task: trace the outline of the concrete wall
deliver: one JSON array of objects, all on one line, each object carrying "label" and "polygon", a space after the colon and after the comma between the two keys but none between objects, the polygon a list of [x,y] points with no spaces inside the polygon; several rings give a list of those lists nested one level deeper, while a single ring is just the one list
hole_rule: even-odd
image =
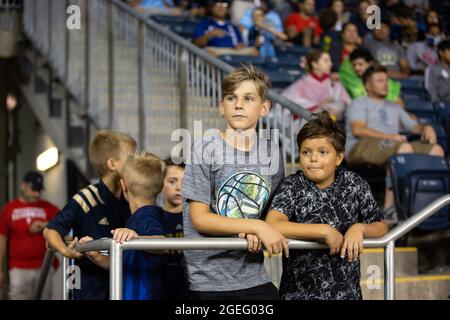
[{"label": "concrete wall", "polygon": [[[36,165],[36,159],[38,155],[49,148],[54,146],[54,144],[48,135],[40,125],[29,107],[23,104],[19,111],[19,117],[18,124],[20,132],[19,145],[20,143],[20,151],[17,157],[17,175],[16,180],[18,185],[25,173],[29,170],[37,170]],[[60,207],[64,206],[67,201],[67,188],[66,165],[64,155],[60,155],[59,162],[57,165],[46,172],[42,172],[45,183],[45,189],[41,197]]]}]

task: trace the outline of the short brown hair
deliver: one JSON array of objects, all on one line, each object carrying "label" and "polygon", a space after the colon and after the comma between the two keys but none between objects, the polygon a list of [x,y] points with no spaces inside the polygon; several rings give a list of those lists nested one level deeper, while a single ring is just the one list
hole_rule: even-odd
[{"label": "short brown hair", "polygon": [[313,67],[312,64],[313,62],[317,62],[321,57],[326,52],[320,49],[311,49],[306,55],[306,71],[310,73],[313,71]]},{"label": "short brown hair", "polygon": [[381,65],[377,64],[374,65],[369,67],[364,73],[362,77],[362,78],[364,85],[365,85],[370,78],[376,73],[384,73],[388,74],[388,69],[385,67]]},{"label": "short brown hair", "polygon": [[165,163],[160,158],[153,154],[146,152],[135,152],[130,155],[124,164],[122,172],[122,177],[128,189],[129,193],[136,197],[143,199],[156,199],[157,195],[161,192],[163,185],[165,167]]},{"label": "short brown hair", "polygon": [[251,64],[242,64],[241,66],[230,73],[224,78],[221,84],[222,93],[221,98],[222,100],[228,95],[232,94],[241,83],[245,81],[253,81],[257,89],[258,93],[262,100],[266,100],[268,91],[271,86],[271,82],[269,77],[262,71],[257,69]]},{"label": "short brown hair", "polygon": [[136,149],[136,141],[129,136],[121,133],[108,130],[100,130],[95,136],[91,142],[89,148],[89,153],[90,161],[94,169],[100,177],[106,176],[109,172],[107,161],[110,159],[118,159],[121,149],[124,144]]},{"label": "short brown hair", "polygon": [[324,110],[324,111],[314,115],[302,128],[297,136],[297,143],[300,150],[301,146],[304,140],[308,139],[319,138],[328,138],[330,142],[333,146],[337,153],[344,153],[346,140],[345,132],[341,126],[331,118],[329,112]]},{"label": "short brown hair", "polygon": [[181,158],[177,158],[173,159],[169,157],[170,158],[165,159],[164,162],[166,166],[166,170],[168,166],[175,166],[179,167],[183,169],[185,169],[185,164],[183,159]]}]

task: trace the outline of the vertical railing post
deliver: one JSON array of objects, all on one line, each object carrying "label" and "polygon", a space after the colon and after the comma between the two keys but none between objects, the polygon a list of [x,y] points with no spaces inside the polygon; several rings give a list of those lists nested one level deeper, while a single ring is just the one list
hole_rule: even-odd
[{"label": "vertical railing post", "polygon": [[110,300],[122,300],[122,274],[123,270],[122,265],[122,260],[123,252],[121,244],[115,241],[111,241],[110,254]]},{"label": "vertical railing post", "polygon": [[69,258],[65,257],[66,256],[61,256],[62,258],[62,273],[62,290],[63,300],[69,300],[69,293],[67,280],[67,272],[69,265]]},{"label": "vertical railing post", "polygon": [[145,30],[146,28],[144,23],[140,20],[138,20],[138,26],[139,30],[138,37],[138,126],[139,124],[138,133],[139,143],[141,150],[145,149],[145,134],[146,130],[145,125],[146,124],[145,117],[145,77],[146,69],[145,62],[145,39],[146,35]]},{"label": "vertical railing post", "polygon": [[395,300],[395,240],[391,240],[387,245],[384,251],[384,279],[385,277],[384,284],[384,294],[385,300]]},{"label": "vertical railing post", "polygon": [[114,22],[115,24],[114,17],[114,5],[112,2],[108,2],[109,4],[109,15],[108,38],[108,105],[108,129],[113,129],[114,105],[114,37],[115,29]]},{"label": "vertical railing post", "polygon": [[[90,28],[90,19],[89,0],[85,0],[84,4],[85,10],[84,14],[85,20],[85,26],[84,30],[85,36],[85,87],[84,95],[85,117],[86,127],[85,148],[86,154],[88,154],[88,150],[90,141],[90,133],[91,129],[90,124]],[[90,159],[86,156],[85,163],[87,175],[91,178],[91,170]]]},{"label": "vertical railing post", "polygon": [[179,100],[180,114],[179,112],[180,120],[180,128],[188,129],[187,113],[188,101],[188,75],[189,55],[187,50],[183,46],[180,50],[179,65],[179,84],[180,96]]}]

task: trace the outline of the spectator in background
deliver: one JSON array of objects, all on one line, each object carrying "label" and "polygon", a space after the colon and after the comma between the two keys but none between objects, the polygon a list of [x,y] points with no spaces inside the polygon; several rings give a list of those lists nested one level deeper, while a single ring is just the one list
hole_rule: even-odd
[{"label": "spectator in background", "polygon": [[336,121],[342,117],[346,107],[351,101],[346,91],[338,81],[333,81],[330,76],[332,65],[331,59],[328,53],[318,49],[313,49],[306,56],[307,64],[306,68],[307,74],[303,77],[292,84],[283,91],[282,95],[310,111],[315,112],[321,109],[326,109]]},{"label": "spectator in background", "polygon": [[278,13],[282,20],[283,21],[285,21],[287,18],[292,12],[292,7],[290,1],[282,0],[273,0],[274,6],[274,11]]},{"label": "spectator in background", "polygon": [[366,35],[370,33],[370,31],[367,26],[367,19],[369,18],[369,14],[367,13],[367,9],[370,5],[370,2],[367,0],[360,0],[358,3],[358,11],[351,16],[350,21],[356,25],[358,29],[358,33],[363,39]]},{"label": "spectator in background", "polygon": [[333,43],[339,41],[340,34],[335,28],[338,18],[337,14],[333,10],[325,9],[320,13],[319,18],[319,24],[323,31],[320,37],[319,47],[323,49],[324,51],[329,52],[331,47]]},{"label": "spectator in background", "polygon": [[232,0],[230,4],[231,6],[230,11],[230,15],[231,23],[235,25],[239,25],[240,21],[243,16],[245,11],[250,8],[255,6],[253,5],[256,4],[257,0]]},{"label": "spectator in background", "polygon": [[[340,68],[340,80],[352,99],[368,95],[362,80],[363,75],[369,67],[375,63],[370,51],[363,47],[359,47],[351,53],[349,59],[342,64]],[[400,96],[401,88],[401,84],[397,81],[390,79],[388,81],[388,92],[386,98],[386,100],[394,102],[403,107],[404,103]]]},{"label": "spectator in background", "polygon": [[413,43],[408,47],[407,51],[407,55],[408,63],[411,69],[411,73],[418,74],[424,74],[425,71],[429,66],[437,64],[439,62],[439,58],[437,52],[437,45],[444,39],[444,35],[441,33],[440,28],[438,24],[432,24],[434,25],[429,25],[429,29],[426,35],[426,39],[423,41]]},{"label": "spectator in background", "polygon": [[419,30],[416,22],[412,16],[413,12],[412,9],[403,4],[400,4],[395,7],[394,13],[390,20],[391,24],[391,32],[390,39],[406,48],[412,43],[417,42],[419,34]]},{"label": "spectator in background", "polygon": [[333,64],[333,72],[338,72],[340,65],[347,59],[348,59],[351,53],[362,44],[362,39],[359,37],[358,30],[355,24],[350,22],[345,24],[342,31],[341,35],[338,41],[332,43],[330,50],[330,53]]},{"label": "spectator in background", "polygon": [[419,13],[423,15],[428,11],[429,7],[429,0],[403,0],[403,3],[409,7],[412,8],[413,11]]},{"label": "spectator in background", "polygon": [[322,32],[317,16],[315,16],[315,0],[298,0],[298,4],[297,4],[299,11],[289,15],[285,22],[285,29],[290,41],[296,44],[308,47],[312,45],[319,46],[320,36]]},{"label": "spectator in background", "polygon": [[[181,161],[176,165],[170,158],[165,160],[166,167],[162,192],[163,198],[163,209],[162,222],[165,238],[183,238],[183,199],[181,195],[182,188],[182,184],[184,176],[185,164]],[[177,250],[169,250],[168,254],[161,255],[163,266],[162,274],[163,282],[163,286],[165,293],[166,299],[171,300],[183,300],[189,298],[187,286],[187,281],[185,271],[185,264],[183,251]]]},{"label": "spectator in background", "polygon": [[212,55],[217,56],[224,54],[258,55],[256,48],[247,48],[244,42],[238,27],[230,23],[227,19],[229,11],[229,2],[221,0],[211,0],[209,3],[209,17],[199,22],[194,30],[193,41],[196,45],[203,48]]},{"label": "spectator in background", "polygon": [[426,14],[425,16],[425,20],[423,22],[419,22],[418,24],[419,34],[419,39],[424,39],[429,29],[429,26],[432,25],[438,24],[440,26],[441,30],[444,30],[443,25],[437,12],[437,11],[433,10],[429,10]]},{"label": "spectator in background", "polygon": [[[4,284],[3,263],[6,256],[6,249],[7,243],[9,240],[8,255],[9,285],[9,300],[29,300],[34,299],[34,295],[38,282],[44,256],[46,252],[46,247],[45,240],[42,233],[47,224],[60,210],[50,203],[41,199],[41,193],[44,188],[44,181],[41,174],[34,171],[30,171],[24,177],[20,185],[20,194],[18,198],[6,204],[1,212],[0,221],[0,289]],[[52,299],[52,283],[53,271],[50,270],[49,278],[43,292],[42,300]]]},{"label": "spectator in background", "polygon": [[288,38],[286,34],[275,29],[272,25],[267,23],[267,19],[265,19],[264,12],[263,8],[255,8],[253,11],[253,16],[254,26],[252,26],[249,32],[249,45],[256,47],[259,51],[259,55],[264,58],[276,58],[276,53],[274,45],[275,41],[279,39],[282,40],[287,40]]},{"label": "spectator in background", "polygon": [[444,40],[437,46],[440,62],[437,64],[432,66],[427,70],[425,78],[425,85],[430,95],[433,102],[437,102],[450,101],[450,40]]},{"label": "spectator in background", "polygon": [[345,11],[345,4],[343,0],[332,0],[329,4],[329,9],[334,10],[332,11],[336,12],[338,18],[337,22],[335,26],[335,31],[341,32],[342,31],[345,24],[349,22],[351,14],[347,11]]},{"label": "spectator in background", "polygon": [[245,11],[243,16],[239,22],[241,33],[243,34],[244,40],[248,38],[248,34],[251,28],[255,26],[254,19],[254,12],[256,8],[262,9],[264,19],[263,21],[266,26],[275,31],[280,33],[284,33],[283,24],[281,18],[277,12],[273,11],[273,4],[271,0],[261,0],[259,6],[253,6],[249,8]]},{"label": "spectator in background", "polygon": [[[350,166],[369,164],[385,167],[390,156],[400,153],[422,153],[439,156],[444,156],[443,148],[436,144],[436,134],[432,126],[419,124],[408,115],[404,109],[399,107],[395,104],[386,100],[388,89],[388,73],[385,67],[377,65],[367,69],[363,76],[363,82],[367,91],[367,96],[358,98],[353,101],[346,114],[346,129],[347,133],[346,156],[347,161]],[[384,210],[390,209],[394,204],[393,192],[389,189],[390,180],[386,178],[386,184]],[[408,132],[421,135],[421,141],[409,143],[405,136],[400,133],[402,129]]]},{"label": "spectator in background", "polygon": [[409,67],[404,50],[401,46],[390,41],[390,30],[389,23],[385,20],[381,20],[381,28],[373,30],[373,39],[365,38],[364,45],[371,53],[377,62],[388,69],[389,76],[395,78],[404,79],[409,76]]}]

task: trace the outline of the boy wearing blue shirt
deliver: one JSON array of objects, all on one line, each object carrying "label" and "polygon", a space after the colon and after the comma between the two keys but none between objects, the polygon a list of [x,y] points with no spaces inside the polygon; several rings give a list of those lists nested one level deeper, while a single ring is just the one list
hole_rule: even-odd
[{"label": "boy wearing blue shirt", "polygon": [[[163,188],[162,192],[163,196],[163,225],[165,237],[170,238],[183,238],[183,200],[181,196],[181,188],[184,175],[185,163],[176,164],[170,158],[165,161],[166,167]],[[168,254],[160,256],[163,262],[163,284],[167,300],[180,300],[188,298],[187,283],[185,273],[185,264],[183,252],[178,250],[170,250]]]},{"label": "boy wearing blue shirt", "polygon": [[[128,200],[132,215],[127,224],[128,228],[135,231],[142,238],[161,238],[164,232],[162,225],[162,209],[155,206],[156,198],[163,186],[165,163],[156,156],[149,153],[143,152],[141,153],[133,153],[126,161],[121,173],[122,177],[120,181],[124,196]],[[163,299],[163,294],[160,257],[144,251],[134,250],[126,250],[123,256],[123,300],[148,300]],[[110,262],[109,256],[104,256],[97,252],[88,252],[87,255],[96,265],[109,270]],[[93,239],[89,237],[79,240],[82,244]]]},{"label": "boy wearing blue shirt", "polygon": [[[65,207],[48,224],[43,233],[49,245],[65,257],[75,260],[75,264],[81,269],[80,288],[74,288],[72,292],[74,300],[104,300],[109,298],[109,273],[95,265],[74,249],[79,239],[85,236],[89,236],[94,239],[110,237],[113,232],[113,238],[119,241],[123,241],[134,236],[135,232],[124,227],[130,215],[128,204],[121,195],[120,178],[119,173],[126,159],[136,149],[136,142],[130,137],[120,133],[107,130],[103,130],[98,132],[91,142],[89,149],[89,159],[94,169],[101,178],[101,182],[86,187],[73,196]],[[68,247],[62,239],[72,230],[74,239]]]}]

